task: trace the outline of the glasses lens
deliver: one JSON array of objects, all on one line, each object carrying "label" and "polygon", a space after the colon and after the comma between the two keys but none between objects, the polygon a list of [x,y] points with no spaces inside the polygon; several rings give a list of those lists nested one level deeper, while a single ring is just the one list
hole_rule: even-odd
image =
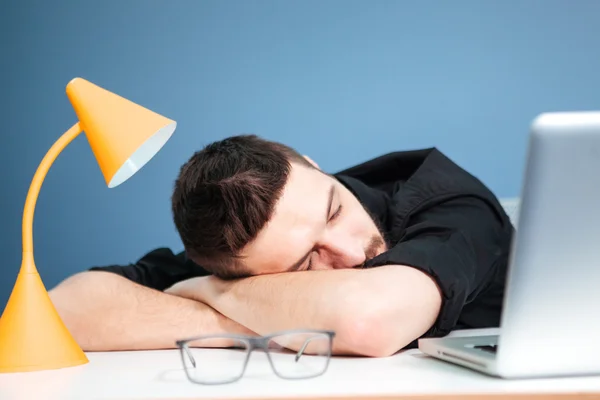
[{"label": "glasses lens", "polygon": [[303,332],[296,332],[281,335],[272,338],[269,344],[269,353],[275,370],[282,378],[294,379],[309,378],[323,374],[327,368],[331,353],[331,345],[329,336],[323,333]]},{"label": "glasses lens", "polygon": [[214,347],[220,345],[226,341],[222,339],[216,340],[212,338],[210,339],[200,339],[189,342],[182,350],[183,362],[188,378],[194,382],[205,384],[215,384],[231,382],[240,378],[243,373],[248,351],[248,346],[244,341],[227,339],[227,348],[219,347]]}]

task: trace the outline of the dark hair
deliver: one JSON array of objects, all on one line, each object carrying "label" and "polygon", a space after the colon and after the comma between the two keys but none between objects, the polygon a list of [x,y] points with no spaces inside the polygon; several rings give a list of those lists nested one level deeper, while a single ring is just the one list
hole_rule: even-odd
[{"label": "dark hair", "polygon": [[281,195],[288,178],[292,162],[313,166],[305,158],[293,149],[283,144],[263,139],[255,135],[238,135],[212,143],[194,154],[181,168],[175,183],[172,198],[172,209],[174,221],[188,257],[209,272],[223,279],[239,278],[250,275],[245,269],[240,256],[240,251],[255,238],[272,216],[275,205]]}]

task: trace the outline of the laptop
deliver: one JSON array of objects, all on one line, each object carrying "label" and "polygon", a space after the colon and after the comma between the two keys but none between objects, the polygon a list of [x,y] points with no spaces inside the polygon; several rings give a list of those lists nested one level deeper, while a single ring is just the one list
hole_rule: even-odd
[{"label": "laptop", "polygon": [[450,335],[439,338],[424,338],[419,340],[419,349],[427,355],[490,375],[505,378],[532,378],[600,374],[600,112],[585,112],[542,113],[533,122],[530,128],[526,163],[521,195],[521,206],[512,245],[500,328],[485,330],[476,336],[466,337]]}]

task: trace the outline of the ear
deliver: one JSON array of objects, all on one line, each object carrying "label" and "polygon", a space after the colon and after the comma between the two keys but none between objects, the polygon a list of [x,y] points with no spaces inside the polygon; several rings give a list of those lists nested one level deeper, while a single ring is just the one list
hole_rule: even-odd
[{"label": "ear", "polygon": [[321,169],[320,168],[316,162],[314,161],[309,157],[305,155],[303,157],[312,165],[317,169]]}]

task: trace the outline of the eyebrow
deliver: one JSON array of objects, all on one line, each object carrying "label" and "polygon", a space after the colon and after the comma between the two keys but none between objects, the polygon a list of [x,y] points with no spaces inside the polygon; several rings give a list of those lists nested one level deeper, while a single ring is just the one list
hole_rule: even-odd
[{"label": "eyebrow", "polygon": [[[325,221],[328,221],[331,210],[335,190],[335,186],[332,184],[329,190],[328,198],[327,207],[325,211]],[[299,270],[304,263],[310,255],[312,251],[312,248],[303,256],[289,268],[288,267],[287,272],[291,272]]]}]

